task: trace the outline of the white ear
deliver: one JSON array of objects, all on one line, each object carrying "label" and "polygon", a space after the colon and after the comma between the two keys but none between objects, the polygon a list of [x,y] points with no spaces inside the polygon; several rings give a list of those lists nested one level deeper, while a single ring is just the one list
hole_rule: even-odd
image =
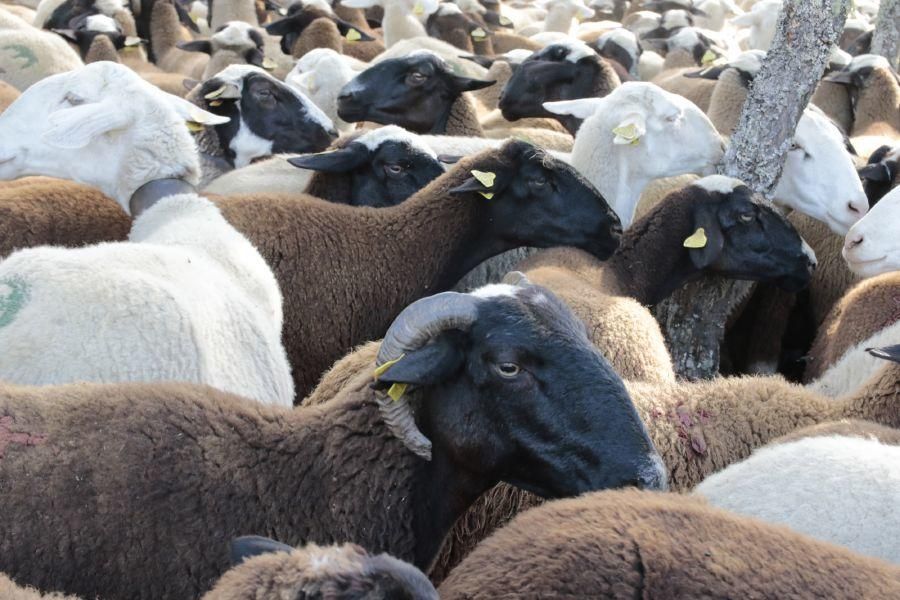
[{"label": "white ear", "polygon": [[646,132],[646,124],[644,116],[639,113],[632,113],[627,116],[617,125],[611,130],[614,135],[613,143],[617,145],[637,145]]},{"label": "white ear", "polygon": [[186,121],[197,123],[203,125],[214,125],[223,124],[229,122],[230,118],[213,114],[202,109],[186,100],[170,94],[165,94],[168,98],[170,106],[177,112],[180,117]]},{"label": "white ear", "polygon": [[603,98],[584,98],[574,100],[547,102],[542,105],[545,109],[555,114],[564,115],[571,115],[581,119],[586,119],[595,113],[603,105]]},{"label": "white ear", "polygon": [[99,102],[79,105],[58,110],[50,114],[47,119],[48,128],[42,134],[43,141],[58,148],[73,149],[83,148],[91,143],[104,134],[129,126],[133,120],[131,111],[125,109],[118,103],[108,100]]},{"label": "white ear", "polygon": [[340,0],[340,3],[344,6],[350,8],[366,9],[381,5],[380,4],[380,0]]}]

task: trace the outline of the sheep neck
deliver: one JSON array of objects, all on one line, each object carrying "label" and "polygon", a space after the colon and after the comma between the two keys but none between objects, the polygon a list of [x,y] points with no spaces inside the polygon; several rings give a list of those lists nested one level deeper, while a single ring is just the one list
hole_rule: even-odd
[{"label": "sheep neck", "polygon": [[896,130],[900,131],[900,84],[888,70],[879,68],[874,69],[865,87],[858,95],[858,99],[854,108],[854,135],[860,135],[875,124],[884,121]]},{"label": "sheep neck", "polygon": [[410,14],[408,9],[400,3],[394,2],[388,2],[384,8],[384,15],[382,20],[383,34],[385,47],[389,48],[398,42],[405,39],[427,36],[427,32],[421,22],[414,16]]},{"label": "sheep neck", "polygon": [[572,21],[575,15],[574,10],[568,7],[560,5],[556,5],[549,10],[544,23],[543,32],[559,32],[568,34],[572,27]]},{"label": "sheep neck", "polygon": [[646,305],[655,305],[688,281],[699,276],[686,250],[681,247],[681,241],[692,234],[693,226],[687,199],[678,199],[674,201],[665,201],[657,209],[636,222],[625,231],[619,248],[606,265],[604,272],[604,287],[617,294],[631,296]]}]

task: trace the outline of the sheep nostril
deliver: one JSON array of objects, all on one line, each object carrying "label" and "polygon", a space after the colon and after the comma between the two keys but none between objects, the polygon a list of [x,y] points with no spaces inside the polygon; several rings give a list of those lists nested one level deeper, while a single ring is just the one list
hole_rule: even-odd
[{"label": "sheep nostril", "polygon": [[862,214],[862,211],[856,206],[851,202],[849,203],[848,204],[848,208],[851,213],[858,214]]},{"label": "sheep nostril", "polygon": [[859,235],[854,238],[847,241],[847,249],[851,249],[856,247],[863,243],[864,239],[863,235]]}]

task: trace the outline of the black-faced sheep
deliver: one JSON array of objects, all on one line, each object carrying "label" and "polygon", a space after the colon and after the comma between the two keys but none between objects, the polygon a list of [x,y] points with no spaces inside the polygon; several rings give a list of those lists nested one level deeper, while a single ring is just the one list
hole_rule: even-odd
[{"label": "black-faced sheep", "polygon": [[671,494],[655,494],[623,491],[591,494],[579,498],[554,502],[524,513],[479,546],[438,589],[442,600],[477,600],[504,597],[517,597],[690,598],[828,598],[847,600],[896,597],[900,592],[900,569],[788,530],[714,508],[699,500]]},{"label": "black-faced sheep", "polygon": [[488,287],[473,295],[446,293],[420,300],[407,308],[391,326],[375,361],[363,364],[352,386],[319,407],[287,409],[256,405],[209,388],[179,384],[74,385],[63,387],[0,387],[0,503],[0,569],[22,583],[104,598],[192,598],[207,590],[226,568],[225,544],[236,536],[259,531],[288,543],[328,543],[350,539],[373,552],[387,552],[427,570],[455,518],[500,478],[553,498],[616,486],[665,487],[665,473],[622,383],[587,338],[583,325],[549,292],[536,286]]}]

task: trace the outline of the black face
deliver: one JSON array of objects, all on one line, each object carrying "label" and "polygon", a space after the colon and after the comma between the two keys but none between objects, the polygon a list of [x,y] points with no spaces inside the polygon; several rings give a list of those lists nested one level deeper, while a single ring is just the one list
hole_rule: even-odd
[{"label": "black face", "polygon": [[125,45],[125,36],[121,33],[104,32],[81,29],[73,30],[55,30],[56,32],[77,45],[82,58],[86,57],[93,43],[98,36],[104,36],[108,38],[116,50],[121,50]]},{"label": "black face", "polygon": [[451,106],[463,92],[481,89],[494,83],[457,76],[450,71],[448,66],[432,54],[417,54],[401,58],[384,60],[367,69],[343,87],[338,98],[338,116],[347,122],[370,121],[382,124],[394,124],[417,133],[444,133]]},{"label": "black face", "polygon": [[[314,119],[302,101],[286,85],[265,75],[255,73],[244,77],[240,99],[219,99],[205,100],[205,110],[231,118],[227,124],[214,126],[226,158],[233,162],[236,154],[230,144],[237,135],[242,124],[258,137],[273,142],[272,153],[304,153],[325,150],[337,136],[337,132]],[[220,88],[223,82],[215,77],[201,84],[200,98]]]},{"label": "black face", "polygon": [[745,186],[738,186],[727,196],[702,190],[706,194],[710,194],[715,200],[708,203],[698,203],[694,208],[694,226],[704,228],[707,239],[706,247],[688,250],[695,267],[701,270],[736,279],[770,282],[787,291],[795,292],[807,287],[815,264],[805,251],[802,238],[787,220],[773,209],[753,202],[750,190]]},{"label": "black face", "polygon": [[401,203],[439,176],[444,173],[444,169],[436,159],[413,148],[408,143],[388,140],[382,143],[373,151],[361,143],[354,142],[341,149],[321,154],[294,158],[288,161],[295,166],[329,173],[350,179],[350,197],[333,199],[340,202],[358,206],[387,207]]},{"label": "black face", "polygon": [[[630,72],[636,67],[635,63],[635,59],[629,51],[613,41],[609,41],[601,48],[595,48],[600,56],[613,60],[622,65],[625,70]],[[642,51],[640,45],[638,45],[637,51],[638,59]]]},{"label": "black face", "polygon": [[[526,142],[517,141],[506,144],[504,153],[509,159],[508,164],[516,166],[497,171],[494,185],[488,188],[473,178],[450,192],[472,194],[484,202],[488,212],[486,218],[488,235],[514,245],[543,247],[572,246],[580,248],[603,260],[609,258],[619,245],[622,231],[619,218],[596,189],[570,166],[545,154]],[[481,193],[495,194],[491,199],[484,198]]]},{"label": "black face", "polygon": [[900,160],[887,156],[894,148],[885,145],[880,147],[870,156],[867,165],[858,169],[858,173],[863,184],[870,208],[874,205],[892,189],[900,168]]},{"label": "black face", "polygon": [[586,57],[575,63],[565,59],[571,50],[562,45],[550,45],[534,54],[521,64],[509,80],[501,93],[498,105],[505,119],[512,121],[522,118],[539,117],[561,118],[542,107],[544,102],[590,97],[596,95],[597,80],[600,75],[600,66],[596,57]]},{"label": "black face", "polygon": [[584,325],[551,292],[538,286],[514,287],[514,295],[487,298],[480,305],[475,323],[468,332],[447,331],[423,349],[409,353],[379,380],[380,386],[395,382],[425,384],[414,408],[419,428],[433,441],[435,461],[446,460],[468,472],[489,480],[500,479],[544,497],[570,496],[593,490],[631,485],[657,488],[665,482],[659,469],[654,467],[655,450],[621,380],[587,338]]},{"label": "black face", "polygon": [[359,41],[372,41],[374,38],[347,22],[316,8],[306,7],[301,3],[295,3],[289,8],[287,16],[264,27],[268,33],[277,36],[281,36],[280,46],[283,53],[290,56],[295,43],[310,24],[317,19],[324,18],[334,22],[342,36],[346,36],[350,30],[355,30],[359,35]]},{"label": "black face", "polygon": [[100,12],[95,5],[95,0],[65,0],[62,4],[58,5],[53,11],[43,26],[44,29],[64,29],[69,27],[73,20],[93,15],[100,14]]}]

